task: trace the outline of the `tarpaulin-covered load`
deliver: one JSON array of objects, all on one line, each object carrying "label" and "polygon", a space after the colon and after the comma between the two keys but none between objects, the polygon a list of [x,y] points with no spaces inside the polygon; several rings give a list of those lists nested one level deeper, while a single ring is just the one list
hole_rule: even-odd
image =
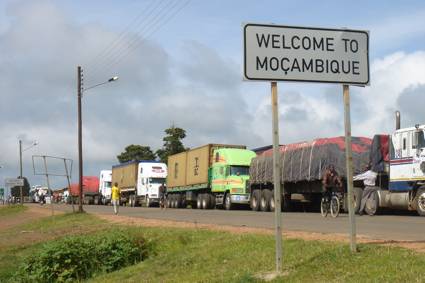
[{"label": "tarpaulin-covered load", "polygon": [[374,135],[371,147],[370,154],[371,169],[375,172],[383,172],[385,168],[385,162],[389,162],[389,135]]},{"label": "tarpaulin-covered load", "polygon": [[[335,137],[333,138],[321,138],[308,142],[304,142],[280,146],[279,155],[281,170],[281,182],[287,182],[312,181],[321,179],[327,166],[332,164],[341,177],[346,177],[345,146],[345,137]],[[273,183],[273,164],[272,149],[264,152],[252,160],[250,168],[250,180],[251,184],[268,183]],[[363,172],[370,159],[370,149],[372,140],[364,137],[352,137],[352,146],[354,174]]]}]

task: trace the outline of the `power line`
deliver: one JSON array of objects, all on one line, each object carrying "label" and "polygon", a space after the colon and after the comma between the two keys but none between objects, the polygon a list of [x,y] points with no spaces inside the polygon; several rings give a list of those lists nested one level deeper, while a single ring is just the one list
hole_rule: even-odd
[{"label": "power line", "polygon": [[[161,0],[159,1],[152,1],[148,7],[133,19],[133,21],[126,26],[114,40],[108,45],[90,61],[90,63],[86,65],[86,69],[93,70],[99,66],[102,61],[107,60],[109,56],[113,53],[115,49],[117,49],[123,40],[127,37],[131,30],[135,29],[146,22],[154,11],[165,1]],[[91,66],[93,62],[94,66]]]},{"label": "power line", "polygon": [[[138,47],[142,45],[145,41],[166,24],[173,18],[184,8],[190,3],[190,0],[187,0],[184,4],[179,7],[178,1],[166,12],[162,15],[158,14],[164,17],[156,18],[158,19],[150,25],[151,29],[147,31],[146,36],[137,37],[128,44],[126,49],[124,49],[122,53],[118,53],[114,58],[111,58],[110,63],[106,65],[102,69],[106,70],[103,72],[109,71],[110,69],[118,64],[127,56]],[[176,9],[173,11],[174,7]]]}]

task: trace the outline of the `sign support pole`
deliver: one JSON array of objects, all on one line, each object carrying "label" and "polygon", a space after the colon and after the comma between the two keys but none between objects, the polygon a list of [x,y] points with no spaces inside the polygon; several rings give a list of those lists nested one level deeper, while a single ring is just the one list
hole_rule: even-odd
[{"label": "sign support pole", "polygon": [[350,246],[351,252],[357,252],[356,241],[356,229],[353,198],[353,163],[352,152],[351,133],[350,110],[350,104],[349,85],[344,84],[343,87],[344,113],[345,135],[346,166],[347,176],[347,183],[348,205],[349,212],[350,230]]},{"label": "sign support pole", "polygon": [[280,177],[279,154],[279,134],[278,105],[277,82],[271,82],[272,121],[273,152],[273,174],[275,209],[275,234],[276,248],[276,272],[280,273],[282,269],[282,240],[281,217],[281,194]]}]

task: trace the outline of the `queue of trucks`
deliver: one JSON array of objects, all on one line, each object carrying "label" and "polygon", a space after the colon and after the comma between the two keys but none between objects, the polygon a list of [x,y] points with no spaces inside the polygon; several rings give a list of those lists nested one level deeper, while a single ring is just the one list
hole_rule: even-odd
[{"label": "queue of trucks", "polygon": [[[117,183],[121,191],[121,204],[132,206],[144,205],[148,207],[160,203],[160,186],[166,188],[167,196],[166,203],[169,208],[183,208],[212,209],[218,207],[230,210],[237,206],[244,205],[255,211],[272,211],[276,209],[274,203],[272,153],[271,149],[251,151],[243,145],[209,144],[170,156],[167,164],[149,160],[133,161],[113,166],[111,170],[102,170],[99,177],[83,177],[83,202],[89,204],[110,204],[112,184]],[[366,212],[371,215],[378,213],[385,209],[416,210],[420,216],[425,216],[425,125],[401,129],[399,112],[397,114],[396,130],[390,135],[376,135],[371,139],[363,137],[352,137],[353,167],[354,174],[361,174],[369,163],[378,174],[374,194],[366,203]],[[297,206],[307,208],[318,209],[322,195],[322,178],[324,170],[331,164],[335,167],[344,184],[342,208],[348,210],[346,182],[345,151],[344,137],[318,139],[311,141],[279,146],[279,157],[282,192],[282,210],[288,211]],[[358,211],[364,185],[362,181],[354,181],[354,208]],[[78,184],[71,184],[70,195],[77,196]]]}]

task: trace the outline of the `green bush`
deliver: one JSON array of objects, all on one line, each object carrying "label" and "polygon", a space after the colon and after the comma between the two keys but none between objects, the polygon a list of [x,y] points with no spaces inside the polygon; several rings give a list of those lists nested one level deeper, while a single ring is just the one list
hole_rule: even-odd
[{"label": "green bush", "polygon": [[115,271],[126,266],[134,264],[143,260],[147,257],[149,249],[149,243],[141,236],[128,235],[121,231],[108,232],[94,235],[76,236],[67,237],[59,240],[44,244],[38,253],[31,256],[25,260],[16,277],[17,281],[30,282],[66,282],[85,279],[100,273]]}]

